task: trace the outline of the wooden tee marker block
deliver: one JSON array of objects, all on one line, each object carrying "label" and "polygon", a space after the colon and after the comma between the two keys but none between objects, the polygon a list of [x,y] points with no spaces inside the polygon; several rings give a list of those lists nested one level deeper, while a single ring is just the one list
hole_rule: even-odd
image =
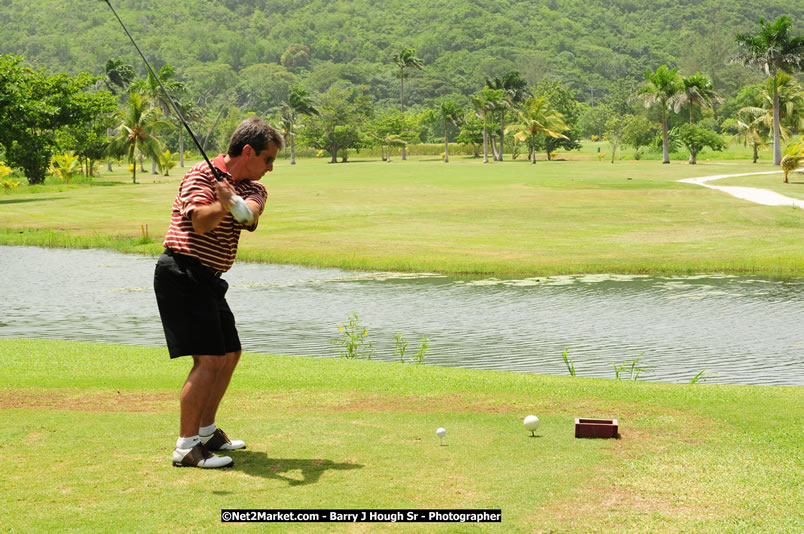
[{"label": "wooden tee marker block", "polygon": [[615,419],[603,419],[575,418],[575,438],[618,438],[618,421]]}]

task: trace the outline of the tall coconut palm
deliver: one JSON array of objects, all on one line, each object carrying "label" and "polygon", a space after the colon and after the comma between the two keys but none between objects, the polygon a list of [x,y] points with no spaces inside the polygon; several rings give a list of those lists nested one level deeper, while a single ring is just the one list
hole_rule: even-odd
[{"label": "tall coconut palm", "polygon": [[315,107],[311,98],[305,89],[300,86],[296,86],[289,92],[288,101],[282,104],[282,121],[285,126],[289,140],[291,155],[291,164],[295,165],[295,136],[294,127],[297,123],[300,116],[304,115],[308,116],[315,115],[319,115],[319,111]]},{"label": "tall coconut palm", "polygon": [[147,97],[132,90],[125,105],[117,114],[121,122],[117,129],[118,134],[107,147],[107,153],[111,155],[125,156],[133,169],[132,180],[136,184],[136,157],[143,155],[158,160],[162,149],[162,142],[153,134],[159,129],[172,127],[172,123],[160,119],[161,111],[152,105]]},{"label": "tall coconut palm", "polygon": [[674,110],[678,114],[684,105],[688,104],[690,113],[690,124],[694,123],[694,107],[697,105],[703,108],[707,107],[711,108],[713,105],[724,102],[722,98],[718,96],[713,87],[712,81],[704,74],[698,72],[688,77],[682,79],[683,90],[675,101]]},{"label": "tall coconut palm", "polygon": [[136,77],[136,73],[133,67],[119,59],[109,58],[105,65],[105,75],[99,80],[98,84],[103,84],[112,94],[116,95],[121,91],[125,91]]},{"label": "tall coconut palm", "polygon": [[662,111],[663,158],[662,163],[669,164],[668,124],[668,111],[674,107],[676,100],[683,89],[683,85],[677,69],[671,69],[662,64],[655,72],[647,71],[643,74],[646,81],[637,91],[635,96],[643,101],[646,108],[650,108],[659,105]]},{"label": "tall coconut palm", "polygon": [[440,117],[444,124],[444,141],[445,145],[444,162],[449,163],[449,149],[448,130],[449,124],[458,125],[458,119],[463,115],[463,110],[457,106],[453,100],[446,100],[442,101],[438,110]]},{"label": "tall coconut palm", "polygon": [[520,123],[508,127],[507,131],[513,131],[517,140],[521,142],[527,142],[530,148],[532,164],[536,162],[535,151],[536,140],[538,136],[548,136],[556,138],[568,138],[559,132],[570,129],[563,120],[563,115],[551,107],[549,101],[546,97],[528,97],[524,104],[524,109],[518,112]]},{"label": "tall coconut palm", "polygon": [[[804,130],[804,92],[800,83],[791,75],[780,70],[775,77],[767,80],[766,87],[760,93],[758,106],[741,108],[740,113],[744,112],[753,116],[755,122],[762,123],[768,131],[772,132],[777,124],[776,117],[778,109],[778,130],[780,141],[788,142],[793,132]],[[772,104],[776,99],[777,105]]]},{"label": "tall coconut palm", "polygon": [[[147,78],[138,80],[131,84],[132,89],[145,95],[154,105],[160,109],[164,117],[170,118],[172,113],[172,106],[169,98],[162,89],[158,81],[149,70]],[[185,90],[185,85],[181,82],[174,80],[175,75],[175,70],[170,65],[165,64],[158,70],[157,75],[178,105],[178,100]],[[183,167],[183,156],[184,148],[183,131],[178,117],[173,117],[175,124],[179,126],[180,159]],[[159,161],[152,159],[152,173],[156,173],[156,168]]]},{"label": "tall coconut palm", "polygon": [[756,163],[758,159],[758,149],[766,145],[766,140],[770,131],[767,120],[763,120],[766,115],[765,110],[754,107],[749,108],[742,108],[738,113],[738,118],[737,122],[738,132],[734,139],[746,146],[751,146],[753,150],[753,163]]},{"label": "tall coconut palm", "polygon": [[483,163],[488,163],[488,138],[487,119],[490,113],[494,111],[496,107],[504,98],[504,93],[502,90],[486,88],[471,97],[472,102],[478,118],[483,119],[483,146],[484,156]]},{"label": "tall coconut palm", "polygon": [[[400,111],[404,112],[404,81],[408,76],[407,70],[411,68],[422,69],[424,64],[422,59],[416,56],[416,49],[409,47],[405,47],[400,53],[394,56],[393,60],[399,69],[398,76],[400,80]],[[406,149],[403,144],[402,151],[402,159],[406,160]]]},{"label": "tall coconut palm", "polygon": [[[715,104],[722,103],[723,99],[719,97],[714,90],[712,82],[706,75],[697,72],[689,77],[682,78],[683,90],[675,100],[674,110],[677,114],[685,104],[689,104],[690,124],[694,124],[694,111],[695,105],[702,107],[714,107]],[[689,162],[692,163],[696,159],[691,152]]]},{"label": "tall coconut palm", "polygon": [[[778,72],[783,71],[791,74],[801,69],[804,64],[804,36],[791,36],[792,20],[789,16],[782,15],[773,23],[759,19],[760,30],[756,35],[746,34],[738,34],[735,39],[742,50],[734,59],[746,66],[759,67],[769,79],[775,80]],[[773,117],[774,165],[781,165],[781,140],[778,90],[774,90],[772,95]]]},{"label": "tall coconut palm", "polygon": [[[136,76],[136,73],[131,65],[125,63],[119,59],[109,58],[105,65],[105,75],[96,83],[96,90],[104,86],[114,95],[127,89]],[[112,172],[112,161],[108,158],[107,163],[108,172]],[[107,137],[112,137],[113,133],[113,128],[107,128]]]},{"label": "tall coconut palm", "polygon": [[498,151],[492,147],[496,160],[502,161],[503,157],[505,129],[505,117],[506,111],[515,107],[523,103],[529,95],[527,87],[527,81],[523,79],[518,71],[510,71],[501,76],[497,76],[492,79],[486,78],[486,87],[493,89],[501,89],[504,93],[504,101],[497,106],[500,117],[500,127],[499,131],[500,147]]}]

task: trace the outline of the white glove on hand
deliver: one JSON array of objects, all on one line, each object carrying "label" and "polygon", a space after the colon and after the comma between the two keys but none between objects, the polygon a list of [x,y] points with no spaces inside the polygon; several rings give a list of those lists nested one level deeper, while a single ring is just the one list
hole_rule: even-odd
[{"label": "white glove on hand", "polygon": [[243,199],[243,198],[238,195],[233,195],[231,198],[232,205],[230,210],[234,218],[240,223],[249,225],[254,222],[254,214]]}]

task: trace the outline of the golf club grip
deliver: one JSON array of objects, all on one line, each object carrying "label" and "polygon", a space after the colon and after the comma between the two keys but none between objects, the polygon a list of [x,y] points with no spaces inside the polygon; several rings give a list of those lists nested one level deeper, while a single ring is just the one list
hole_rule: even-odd
[{"label": "golf club grip", "polygon": [[208,157],[194,133],[189,126],[175,102],[158,76],[155,72],[123,22],[109,0],[103,0],[110,8],[129,38],[146,65],[147,69],[155,78],[168,99],[183,125],[191,137],[206,162],[209,166],[214,176],[217,181],[222,181],[223,179]]}]

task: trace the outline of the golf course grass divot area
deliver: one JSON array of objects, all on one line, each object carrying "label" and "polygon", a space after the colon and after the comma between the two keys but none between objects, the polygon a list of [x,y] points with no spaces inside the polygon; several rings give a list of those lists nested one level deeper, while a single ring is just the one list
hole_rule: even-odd
[{"label": "golf course grass divot area", "polygon": [[[447,508],[502,509],[501,524],[238,524],[245,531],[308,532],[800,532],[804,524],[802,414],[804,395],[800,387],[666,384],[472,370],[360,360],[244,354],[217,419],[231,437],[247,441],[248,449],[232,452],[234,468],[217,471],[173,468],[169,462],[178,427],[178,392],[189,368],[188,361],[169,361],[165,349],[60,341],[0,338],[0,453],[7,464],[0,472],[0,486],[7,489],[1,530],[13,532],[117,532],[121,530],[219,532],[221,509],[266,508],[340,509]],[[575,439],[574,420],[577,416],[618,420],[620,439]],[[526,415],[537,415],[540,423],[532,435],[522,424]],[[445,428],[443,447],[435,430]]]}]

